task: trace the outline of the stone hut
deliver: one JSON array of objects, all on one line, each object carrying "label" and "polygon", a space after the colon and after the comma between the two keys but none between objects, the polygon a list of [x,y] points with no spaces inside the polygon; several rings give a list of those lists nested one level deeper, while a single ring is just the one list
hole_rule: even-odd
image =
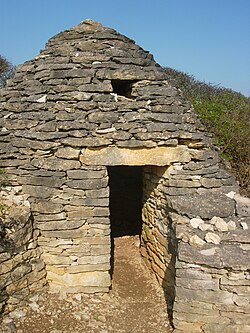
[{"label": "stone hut", "polygon": [[19,233],[12,237],[12,246],[0,246],[0,276],[3,293],[2,304],[13,304],[33,290],[41,289],[47,282],[52,290],[73,293],[108,292],[111,286],[112,237],[139,234],[141,255],[165,291],[168,309],[176,332],[236,333],[250,332],[249,299],[249,267],[249,199],[239,196],[236,180],[221,165],[217,152],[211,147],[210,138],[197,118],[194,110],[179,90],[171,86],[163,69],[155,63],[152,56],[126,37],[91,20],[87,20],[51,38],[38,56],[18,67],[15,76],[1,92],[0,168],[4,170],[8,183],[1,196],[8,195],[20,207],[26,206],[26,220],[11,233]]}]

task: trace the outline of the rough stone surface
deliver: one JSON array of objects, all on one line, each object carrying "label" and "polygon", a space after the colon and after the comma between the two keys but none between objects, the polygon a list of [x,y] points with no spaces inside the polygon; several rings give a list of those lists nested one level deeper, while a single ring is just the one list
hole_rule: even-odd
[{"label": "rough stone surface", "polygon": [[185,147],[174,148],[170,147],[141,148],[134,148],[130,149],[126,148],[110,147],[105,148],[97,149],[92,149],[86,148],[82,150],[82,154],[80,159],[82,163],[89,165],[108,165],[106,166],[125,165],[135,166],[144,165],[150,165],[165,166],[170,164],[174,162],[186,162],[190,161],[191,157],[188,151]]},{"label": "rough stone surface", "polygon": [[38,246],[37,239],[37,235],[34,231],[31,214],[31,211],[25,196],[19,196],[18,204],[11,199],[15,197],[11,191],[5,190],[0,192],[0,203],[1,207],[0,218],[0,302],[0,313],[12,311],[18,305],[24,305],[26,297],[32,295],[33,290],[41,290],[46,284],[46,276],[45,265],[41,258],[41,252]]},{"label": "rough stone surface", "polygon": [[20,299],[25,300],[32,291],[41,288],[47,281],[54,290],[66,290],[70,292],[107,292],[111,286],[110,273],[110,262],[112,258],[110,202],[110,168],[117,166],[129,166],[142,167],[142,200],[141,255],[166,293],[168,314],[177,332],[223,332],[229,328],[243,332],[247,330],[249,313],[247,306],[249,299],[249,221],[250,209],[249,199],[240,196],[233,176],[221,165],[218,154],[212,147],[210,138],[197,118],[195,111],[177,88],[171,86],[163,69],[155,63],[152,56],[129,39],[113,30],[91,21],[86,21],[51,38],[38,56],[18,67],[14,77],[0,93],[0,168],[4,171],[6,188],[13,204],[26,206],[12,214],[12,220],[16,222],[9,229],[1,222],[0,232],[10,239],[0,247],[1,279],[2,297],[0,301],[1,311],[16,306]]}]

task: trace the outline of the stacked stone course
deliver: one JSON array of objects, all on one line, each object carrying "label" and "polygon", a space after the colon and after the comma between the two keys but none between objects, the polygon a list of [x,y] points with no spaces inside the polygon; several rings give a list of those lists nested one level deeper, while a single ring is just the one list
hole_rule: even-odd
[{"label": "stacked stone course", "polygon": [[25,300],[35,292],[40,291],[45,287],[47,283],[45,278],[46,274],[44,262],[41,258],[41,252],[37,243],[37,233],[34,229],[29,204],[22,195],[18,195],[13,192],[11,188],[6,188],[0,192],[1,203],[0,232],[0,313],[11,311],[17,306],[24,304]]},{"label": "stacked stone course", "polygon": [[169,314],[177,332],[247,332],[249,328],[249,225],[250,207],[249,200],[238,195],[238,187],[232,175],[221,165],[217,152],[212,149],[210,138],[197,118],[192,106],[185,100],[181,92],[169,84],[164,70],[155,63],[152,56],[129,39],[93,21],[87,21],[50,39],[45,48],[37,57],[19,67],[14,77],[1,92],[0,162],[13,189],[22,187],[22,193],[29,200],[35,229],[33,235],[46,267],[47,279],[52,290],[71,292],[107,292],[110,287],[110,261],[111,253],[108,167],[120,165],[143,167],[143,193],[141,253],[147,264],[165,290]]}]

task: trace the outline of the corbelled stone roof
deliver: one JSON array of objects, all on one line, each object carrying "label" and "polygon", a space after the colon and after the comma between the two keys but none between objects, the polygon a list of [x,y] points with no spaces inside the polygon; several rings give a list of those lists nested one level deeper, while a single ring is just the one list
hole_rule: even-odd
[{"label": "corbelled stone roof", "polygon": [[154,62],[152,55],[142,49],[131,40],[112,29],[103,27],[100,23],[87,20],[78,25],[57,35],[49,40],[45,48],[38,56],[18,67],[15,77],[1,93],[1,111],[4,116],[2,123],[2,134],[12,133],[12,147],[30,147],[34,149],[50,149],[62,144],[66,146],[79,147],[116,145],[120,147],[137,147],[174,146],[185,143],[196,146],[204,145],[204,136],[190,104],[185,100],[180,92],[168,83],[164,70]]}]

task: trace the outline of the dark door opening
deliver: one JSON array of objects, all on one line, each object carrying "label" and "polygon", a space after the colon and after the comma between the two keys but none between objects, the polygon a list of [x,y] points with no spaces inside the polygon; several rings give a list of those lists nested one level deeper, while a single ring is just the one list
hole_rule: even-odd
[{"label": "dark door opening", "polygon": [[108,167],[110,194],[110,210],[111,232],[112,237],[116,237],[137,235],[141,235],[142,221],[141,215],[142,203],[142,173],[143,169],[142,167],[126,166],[117,166],[113,167]]}]

